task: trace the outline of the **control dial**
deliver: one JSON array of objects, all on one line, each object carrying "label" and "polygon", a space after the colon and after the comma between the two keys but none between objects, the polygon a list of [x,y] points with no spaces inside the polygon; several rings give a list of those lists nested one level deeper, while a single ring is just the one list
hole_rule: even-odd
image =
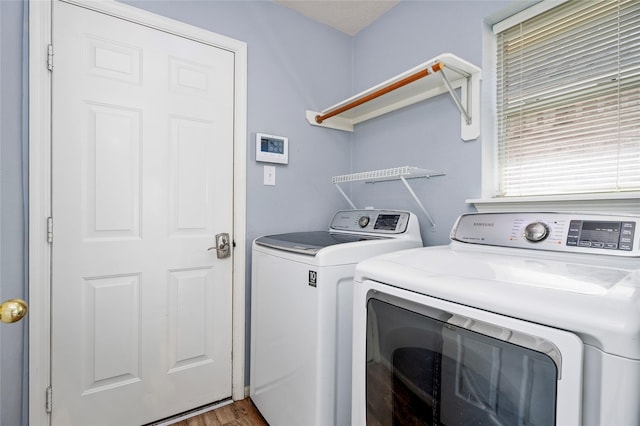
[{"label": "control dial", "polygon": [[361,216],[358,220],[358,225],[362,228],[364,228],[369,224],[370,220],[369,216]]},{"label": "control dial", "polygon": [[524,235],[525,239],[531,242],[540,242],[547,238],[549,234],[549,228],[545,223],[541,222],[534,222],[526,226],[524,230]]}]

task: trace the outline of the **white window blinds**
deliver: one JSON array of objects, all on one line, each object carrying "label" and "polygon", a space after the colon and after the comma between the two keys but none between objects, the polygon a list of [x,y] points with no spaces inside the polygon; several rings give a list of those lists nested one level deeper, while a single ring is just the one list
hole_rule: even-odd
[{"label": "white window blinds", "polygon": [[571,0],[563,4],[505,30],[497,34],[497,103],[499,196],[514,196],[606,192],[640,190],[640,0],[613,0],[597,1]]}]

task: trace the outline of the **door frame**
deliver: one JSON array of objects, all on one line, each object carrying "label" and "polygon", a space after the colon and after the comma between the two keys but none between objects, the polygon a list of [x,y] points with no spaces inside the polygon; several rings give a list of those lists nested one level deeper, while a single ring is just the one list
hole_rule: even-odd
[{"label": "door frame", "polygon": [[[29,288],[29,424],[50,424],[50,415],[47,410],[51,403],[48,389],[51,383],[51,304],[51,246],[48,242],[49,229],[47,220],[51,215],[51,137],[52,73],[47,69],[48,47],[52,42],[52,1],[29,0],[29,47]],[[234,93],[233,204],[233,236],[235,243],[232,278],[232,400],[245,399],[245,287],[246,243],[246,136],[247,114],[247,45],[243,42],[111,0],[84,2],[80,0],[60,0],[178,36],[227,50],[234,54]]]}]

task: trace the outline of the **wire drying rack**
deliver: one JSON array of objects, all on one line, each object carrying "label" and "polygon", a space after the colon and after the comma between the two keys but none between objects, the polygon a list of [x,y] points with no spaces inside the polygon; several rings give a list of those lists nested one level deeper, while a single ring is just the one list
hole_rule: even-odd
[{"label": "wire drying rack", "polygon": [[336,176],[332,177],[332,181],[345,199],[353,209],[357,209],[355,205],[338,184],[360,181],[367,183],[372,183],[386,181],[401,180],[431,224],[433,230],[435,231],[435,223],[407,181],[407,179],[424,178],[429,178],[437,176],[444,176],[443,172],[425,169],[412,166],[404,166],[400,167],[376,170]]}]

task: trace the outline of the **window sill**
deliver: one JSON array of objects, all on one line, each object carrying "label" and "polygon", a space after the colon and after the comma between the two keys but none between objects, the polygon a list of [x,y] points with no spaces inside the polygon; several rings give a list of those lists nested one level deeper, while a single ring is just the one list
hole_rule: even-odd
[{"label": "window sill", "polygon": [[470,204],[474,204],[478,212],[517,212],[521,211],[536,212],[577,212],[588,213],[640,215],[640,192],[624,192],[622,193],[602,193],[520,197],[473,199],[465,200]]}]

